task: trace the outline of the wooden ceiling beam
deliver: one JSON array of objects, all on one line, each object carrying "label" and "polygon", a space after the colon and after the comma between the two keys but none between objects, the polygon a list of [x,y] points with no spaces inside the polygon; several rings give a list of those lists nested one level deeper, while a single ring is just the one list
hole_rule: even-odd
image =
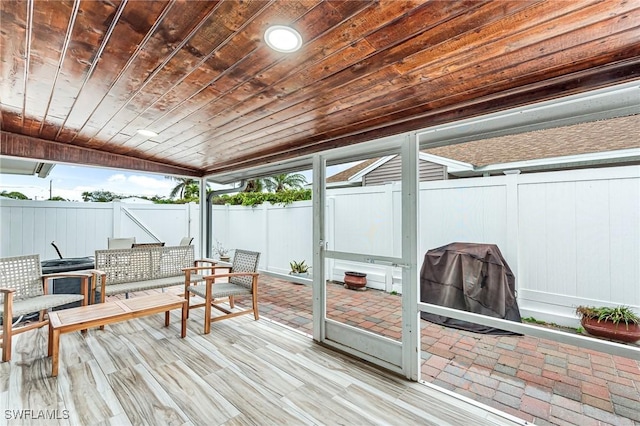
[{"label": "wooden ceiling beam", "polygon": [[69,163],[87,166],[107,167],[120,169],[135,170],[143,172],[198,177],[204,176],[201,171],[178,166],[101,151],[58,142],[54,142],[29,136],[16,134],[0,130],[0,155],[25,158],[56,163]]}]

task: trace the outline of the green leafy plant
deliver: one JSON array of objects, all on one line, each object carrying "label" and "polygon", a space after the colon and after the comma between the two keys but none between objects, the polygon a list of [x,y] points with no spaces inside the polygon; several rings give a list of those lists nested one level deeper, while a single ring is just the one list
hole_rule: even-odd
[{"label": "green leafy plant", "polygon": [[266,178],[262,180],[264,187],[269,191],[278,193],[283,192],[289,190],[293,190],[302,189],[307,182],[305,176],[301,174],[289,174],[285,173]]},{"label": "green leafy plant", "polygon": [[304,260],[300,262],[293,261],[291,262],[290,263],[291,272],[300,274],[303,273],[307,273],[308,271],[311,267],[306,264]]},{"label": "green leafy plant", "polygon": [[524,322],[538,324],[546,324],[546,322],[542,320],[539,320],[533,317],[523,317],[522,320]]},{"label": "green leafy plant", "polygon": [[15,191],[9,192],[5,191],[1,191],[0,196],[1,196],[14,199],[23,200],[29,200],[29,198],[23,194],[19,192]]},{"label": "green leafy plant", "polygon": [[111,202],[117,199],[123,198],[122,196],[114,193],[110,191],[100,190],[94,191],[86,191],[82,193],[83,201],[88,202]]},{"label": "green leafy plant", "polygon": [[299,190],[286,190],[275,193],[263,192],[243,192],[231,195],[226,194],[214,197],[212,203],[216,205],[223,205],[227,204],[231,205],[256,206],[268,202],[272,204],[279,204],[285,206],[297,201],[311,200],[312,191],[309,189],[303,189]]},{"label": "green leafy plant", "polygon": [[553,322],[549,322],[532,317],[522,317],[522,322],[536,325],[544,327],[550,328],[576,333],[580,333],[579,329],[558,324]]},{"label": "green leafy plant", "polygon": [[598,322],[607,321],[614,323],[614,324],[625,323],[628,330],[629,324],[640,324],[640,317],[633,312],[630,308],[625,306],[609,307],[578,306],[576,309],[576,314],[581,318],[596,319]]}]

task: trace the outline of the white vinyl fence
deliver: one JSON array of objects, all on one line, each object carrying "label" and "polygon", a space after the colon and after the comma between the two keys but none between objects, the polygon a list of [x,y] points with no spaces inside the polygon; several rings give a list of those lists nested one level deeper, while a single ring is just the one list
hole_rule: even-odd
[{"label": "white vinyl fence", "polygon": [[[112,237],[135,237],[137,243],[154,242],[165,242],[165,245],[177,245],[184,236],[198,236],[199,220],[199,206],[194,203],[181,205],[129,204],[120,202],[96,203],[50,201],[36,201],[0,199],[0,256],[5,257],[29,254],[39,254],[41,259],[58,259],[58,254],[50,242],[55,242],[63,257],[67,258],[93,256],[96,249],[107,249],[107,238]],[[195,246],[196,254],[199,248]]]},{"label": "white vinyl fence", "polygon": [[[626,304],[640,312],[640,166],[579,170],[425,182],[420,185],[419,249],[422,257],[428,250],[454,242],[490,243],[498,246],[515,275],[521,314],[566,325],[577,325],[574,309],[579,305]],[[252,248],[266,254],[261,261],[263,269],[287,274],[289,260],[312,260],[312,211],[310,202],[299,202],[287,207],[265,205],[253,208],[233,206],[214,206],[214,232],[227,246]],[[384,256],[401,256],[400,186],[396,184],[378,186],[329,190],[327,207],[327,233],[329,249]],[[341,281],[345,270],[366,272],[369,287],[400,292],[401,271],[394,267],[339,261],[329,263],[329,277]]]},{"label": "white vinyl fence", "polygon": [[[521,314],[568,325],[578,324],[573,311],[576,305],[626,304],[640,312],[640,166],[620,167],[424,182],[420,186],[419,250],[422,257],[428,250],[453,242],[491,243],[498,246],[515,275]],[[182,236],[198,236],[198,205],[139,205],[119,203],[82,203],[0,200],[1,235],[0,256],[39,253],[44,260],[58,257],[50,242],[55,241],[65,257],[91,256],[94,250],[106,248],[107,238],[135,236],[138,242],[164,241],[168,245],[177,244]],[[312,262],[312,209],[310,201],[283,206],[266,204],[257,207],[213,206],[213,235],[227,248],[243,248],[262,252],[260,269],[287,274],[291,260]],[[327,233],[329,249],[384,256],[401,256],[401,204],[399,184],[329,190],[327,204]],[[331,260],[328,265],[330,279],[342,280],[344,271],[353,270],[366,273],[369,287],[401,292],[401,271],[394,267]]]},{"label": "white vinyl fence", "polygon": [[310,265],[312,258],[312,226],[311,201],[305,201],[294,203],[286,207],[265,203],[256,207],[234,206],[213,206],[213,223],[214,245],[218,241],[228,248],[240,248],[261,252],[260,268],[273,272],[286,274],[290,271],[289,264],[292,260],[300,261],[304,260]]},{"label": "white vinyl fence", "polygon": [[640,166],[591,169],[436,182],[421,185],[421,252],[455,241],[494,243],[498,245],[515,275],[520,311],[524,315],[568,325],[576,325],[575,306],[583,305],[626,304],[640,312]]}]

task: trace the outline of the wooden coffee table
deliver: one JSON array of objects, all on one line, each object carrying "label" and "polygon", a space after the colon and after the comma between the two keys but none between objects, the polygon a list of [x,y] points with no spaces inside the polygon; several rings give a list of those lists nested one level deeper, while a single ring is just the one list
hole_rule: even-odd
[{"label": "wooden coffee table", "polygon": [[186,337],[187,302],[185,298],[167,293],[159,293],[153,295],[137,297],[123,300],[114,301],[50,312],[49,317],[49,334],[48,355],[52,357],[52,376],[57,376],[59,364],[59,342],[61,334],[106,325],[158,313],[165,312],[165,326],[169,326],[170,310],[182,308],[181,338]]}]

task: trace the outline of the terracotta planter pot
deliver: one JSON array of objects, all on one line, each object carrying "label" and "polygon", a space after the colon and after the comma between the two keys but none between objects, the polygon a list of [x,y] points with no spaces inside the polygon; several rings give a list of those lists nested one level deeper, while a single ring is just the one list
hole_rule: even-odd
[{"label": "terracotta planter pot", "polygon": [[344,281],[345,287],[359,289],[365,288],[367,283],[366,274],[357,272],[345,272]]},{"label": "terracotta planter pot", "polygon": [[598,319],[591,319],[584,317],[581,320],[581,324],[588,333],[597,336],[604,337],[621,341],[632,343],[640,340],[640,325],[636,324],[629,324],[628,326],[624,323],[615,324],[611,322],[605,321],[598,322]]}]

